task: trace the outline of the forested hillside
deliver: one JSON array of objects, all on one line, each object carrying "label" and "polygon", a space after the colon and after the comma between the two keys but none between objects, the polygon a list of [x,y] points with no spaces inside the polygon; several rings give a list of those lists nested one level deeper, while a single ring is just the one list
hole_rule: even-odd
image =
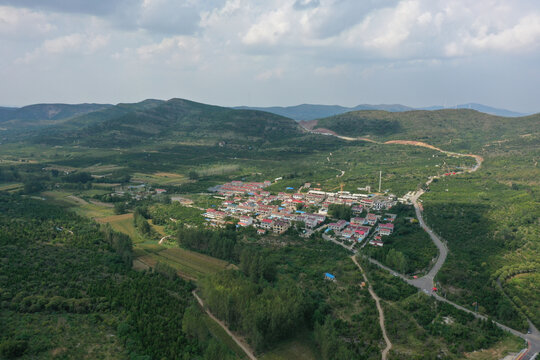
[{"label": "forested hillside", "polygon": [[48,128],[35,138],[34,142],[52,144],[78,144],[87,146],[98,147],[136,146],[142,144],[160,144],[167,142],[215,143],[222,141],[232,141],[236,143],[257,143],[293,137],[301,133],[297,125],[293,120],[269,113],[251,110],[236,110],[197,103],[181,99],[172,99],[162,103],[151,102],[149,107],[118,107],[76,118],[57,127]]},{"label": "forested hillside", "polygon": [[540,190],[539,186],[540,170],[537,162],[540,155],[540,137],[537,133],[489,144],[481,154],[485,159],[483,167],[476,173],[455,178],[445,178],[431,185],[431,191],[424,196],[426,219],[440,235],[448,241],[450,252],[446,263],[439,275],[440,283],[447,289],[448,297],[467,305],[477,302],[480,308],[489,314],[517,327],[526,328],[525,316],[540,326],[540,293],[537,285],[540,268]]},{"label": "forested hillside", "polygon": [[523,117],[511,118],[500,117],[466,109],[457,110],[419,111],[412,111],[395,113],[380,111],[361,111],[351,112],[318,120],[314,128],[325,128],[345,136],[354,136],[369,137],[378,141],[398,139],[422,141],[449,150],[479,151],[488,141],[502,140],[515,136],[540,131],[540,114]]},{"label": "forested hillside", "polygon": [[0,108],[0,123],[3,127],[16,128],[53,124],[63,120],[89,113],[109,108],[113,105],[103,104],[35,104],[18,108]]}]

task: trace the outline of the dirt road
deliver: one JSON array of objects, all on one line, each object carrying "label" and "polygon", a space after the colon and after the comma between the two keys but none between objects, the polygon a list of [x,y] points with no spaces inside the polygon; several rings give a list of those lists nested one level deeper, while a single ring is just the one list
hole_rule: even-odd
[{"label": "dirt road", "polygon": [[201,298],[197,294],[195,289],[192,293],[197,300],[200,305],[211,318],[223,328],[226,332],[235,342],[246,354],[251,360],[255,360],[257,359],[254,355],[253,351],[248,344],[231,332],[228,328],[222,321],[218,319],[205,307],[204,303]]},{"label": "dirt road", "polygon": [[382,352],[382,360],[387,360],[389,351],[392,347],[392,344],[386,332],[385,323],[384,313],[382,308],[380,304],[380,300],[374,291],[363,269],[358,262],[354,254],[351,258],[352,260],[357,266],[360,270],[365,281],[368,285],[368,290],[370,294],[375,301],[379,314],[379,321],[380,325],[386,345],[385,349]]}]

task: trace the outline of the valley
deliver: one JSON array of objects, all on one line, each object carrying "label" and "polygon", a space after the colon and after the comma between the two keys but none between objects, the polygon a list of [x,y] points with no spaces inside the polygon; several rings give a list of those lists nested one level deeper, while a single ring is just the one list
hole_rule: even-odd
[{"label": "valley", "polygon": [[[393,113],[361,111],[318,120],[316,125],[334,131],[332,135],[311,132],[290,119],[253,110],[234,110],[176,99],[108,107],[40,128],[28,127],[4,136],[0,148],[0,190],[5,204],[27,204],[23,208],[44,207],[94,227],[94,244],[102,234],[124,234],[132,245],[133,270],[122,269],[123,277],[153,282],[173,297],[182,296],[179,323],[187,345],[181,347],[200,357],[209,342],[219,358],[246,357],[229,335],[241,336],[260,359],[288,359],[301,352],[315,359],[363,358],[368,359],[460,359],[480,351],[518,352],[526,346],[514,334],[530,340],[529,358],[539,349],[536,331],[528,337],[528,318],[538,328],[538,292],[535,286],[538,269],[538,186],[539,170],[534,162],[540,154],[538,116],[507,119],[465,110]],[[21,299],[38,296],[29,289],[17,296],[15,286],[2,277],[3,306],[17,313],[50,315],[45,300]],[[69,222],[52,225],[55,217],[31,223],[43,234],[61,233],[63,247],[92,249],[79,244],[90,233]],[[15,242],[9,219],[25,218],[23,210],[18,213],[4,212],[1,219],[7,235],[2,238],[2,249],[24,253],[24,243]],[[119,352],[144,353],[144,342],[132,324],[122,343],[114,343]],[[108,332],[120,331],[121,318],[133,310],[116,308],[107,304]],[[40,347],[26,340],[28,354],[50,354],[54,345]],[[515,329],[513,335],[499,329],[491,320]],[[44,234],[35,246],[51,247]],[[9,340],[20,337],[16,326],[12,325]],[[62,297],[80,299],[83,293],[73,292]],[[377,320],[383,312],[386,318],[384,331]],[[213,315],[227,328],[216,330]],[[28,307],[41,301],[44,305],[31,312]],[[91,305],[85,314],[103,313]],[[14,324],[14,313],[5,321]],[[391,269],[389,274],[374,263]],[[196,307],[203,302],[206,313]]]}]

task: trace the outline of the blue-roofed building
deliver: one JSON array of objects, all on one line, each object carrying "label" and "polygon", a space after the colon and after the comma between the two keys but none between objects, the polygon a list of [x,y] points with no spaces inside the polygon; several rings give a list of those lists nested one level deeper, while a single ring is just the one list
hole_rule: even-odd
[{"label": "blue-roofed building", "polygon": [[334,275],[333,275],[329,273],[325,273],[324,276],[326,280],[336,281],[334,280],[336,280]]}]

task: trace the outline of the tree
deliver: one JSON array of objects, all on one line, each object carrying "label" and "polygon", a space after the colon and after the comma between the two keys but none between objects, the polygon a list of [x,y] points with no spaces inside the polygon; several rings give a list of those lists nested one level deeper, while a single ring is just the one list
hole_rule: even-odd
[{"label": "tree", "polygon": [[116,202],[114,206],[114,213],[118,215],[123,214],[127,212],[127,207],[125,203],[123,202]]},{"label": "tree", "polygon": [[331,204],[328,211],[329,215],[337,219],[350,220],[350,219],[352,215],[352,211],[351,206],[338,204]]}]

